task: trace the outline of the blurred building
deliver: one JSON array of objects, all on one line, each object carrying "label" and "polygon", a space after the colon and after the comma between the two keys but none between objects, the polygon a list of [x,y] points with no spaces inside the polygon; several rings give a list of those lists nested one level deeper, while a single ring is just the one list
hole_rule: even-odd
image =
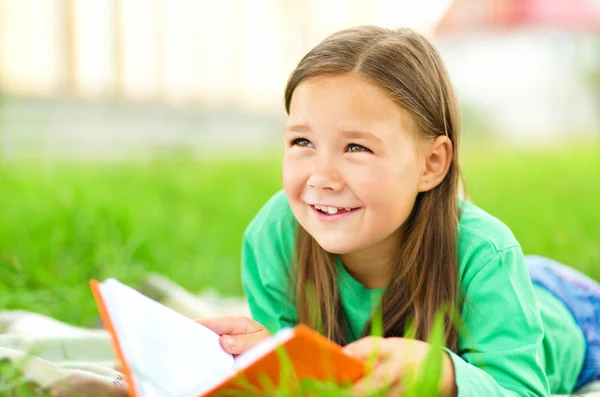
[{"label": "blurred building", "polygon": [[436,29],[436,37],[465,109],[480,120],[482,127],[522,142],[539,142],[560,140],[578,135],[598,135],[600,130],[600,3],[589,0],[455,0]]},{"label": "blurred building", "polygon": [[0,0],[0,156],[45,155],[108,157],[149,154],[183,146],[193,151],[214,147],[279,145],[283,110],[283,90],[289,75],[303,55],[326,36],[343,28],[363,24],[375,24],[387,27],[409,26],[433,37],[438,43],[465,108],[464,117],[471,130],[499,133],[520,140],[599,132],[600,52],[598,45],[598,0],[304,0]]},{"label": "blurred building", "polygon": [[183,148],[188,152],[213,152],[217,149],[242,148],[251,154],[261,147],[279,147],[284,113],[283,92],[287,78],[303,55],[326,36],[340,29],[361,24],[376,24],[385,26],[408,25],[430,33],[443,14],[450,0],[424,0],[417,3],[410,0],[104,0],[0,0],[0,157],[40,156],[99,157],[150,156]]},{"label": "blurred building", "polygon": [[207,105],[230,104],[256,108],[281,108],[284,83],[299,60],[307,51],[328,35],[345,27],[369,23],[390,26],[406,24],[430,31],[443,13],[450,0],[426,0],[416,6],[411,1],[387,0],[207,0],[0,0],[0,84],[4,91],[32,96],[66,94],[84,98],[119,98],[142,101],[161,101],[176,104]]}]

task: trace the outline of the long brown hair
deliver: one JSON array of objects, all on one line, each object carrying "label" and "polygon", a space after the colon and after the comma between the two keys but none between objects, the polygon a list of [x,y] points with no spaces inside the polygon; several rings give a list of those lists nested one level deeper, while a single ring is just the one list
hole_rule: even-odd
[{"label": "long brown hair", "polygon": [[[353,73],[380,87],[400,106],[409,113],[418,133],[424,138],[432,139],[441,135],[447,135],[453,145],[453,160],[446,176],[438,186],[418,195],[413,209],[404,225],[402,248],[395,259],[395,273],[382,297],[381,308],[384,336],[403,336],[407,326],[411,323],[418,339],[426,340],[437,311],[444,309],[452,311],[446,318],[446,346],[456,351],[458,333],[454,320],[459,299],[458,288],[457,222],[459,217],[457,197],[460,174],[458,163],[459,111],[450,79],[439,54],[429,41],[419,34],[409,29],[390,30],[372,26],[362,26],[341,31],[327,38],[308,53],[300,62],[289,78],[285,92],[285,104],[288,114],[294,89],[304,81],[317,76]],[[340,301],[334,256],[323,249],[302,227],[298,226],[294,258],[295,266],[294,292],[299,321],[321,329],[329,338],[341,344],[347,343],[348,320]],[[365,327],[364,333],[369,333],[370,321]],[[311,309],[311,302],[316,304],[316,311]],[[307,284],[315,288],[306,290]]]}]

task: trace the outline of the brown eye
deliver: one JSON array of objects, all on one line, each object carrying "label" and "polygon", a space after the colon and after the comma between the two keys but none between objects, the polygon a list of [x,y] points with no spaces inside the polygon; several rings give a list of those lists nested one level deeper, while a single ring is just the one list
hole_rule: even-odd
[{"label": "brown eye", "polygon": [[303,138],[296,138],[298,139],[294,139],[291,143],[292,146],[309,147],[315,146],[308,140]]},{"label": "brown eye", "polygon": [[371,150],[361,145],[355,144],[349,144],[347,150],[349,152],[371,152]]}]

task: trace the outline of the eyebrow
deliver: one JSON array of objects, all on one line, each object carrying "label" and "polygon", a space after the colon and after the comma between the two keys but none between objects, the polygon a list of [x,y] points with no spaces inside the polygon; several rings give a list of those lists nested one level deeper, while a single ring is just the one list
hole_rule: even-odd
[{"label": "eyebrow", "polygon": [[294,124],[287,127],[286,128],[286,132],[310,132],[312,131],[310,127],[304,124]]},{"label": "eyebrow", "polygon": [[374,134],[368,131],[354,130],[342,130],[340,133],[341,136],[352,139],[368,139],[381,143],[381,139]]}]

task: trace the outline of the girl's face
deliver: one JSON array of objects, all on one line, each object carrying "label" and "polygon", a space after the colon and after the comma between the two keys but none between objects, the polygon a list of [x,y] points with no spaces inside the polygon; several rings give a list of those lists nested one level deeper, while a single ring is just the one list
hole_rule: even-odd
[{"label": "girl's face", "polygon": [[381,255],[395,250],[400,240],[401,227],[411,212],[418,192],[421,176],[425,166],[425,157],[419,154],[417,139],[407,112],[401,108],[378,87],[356,76],[342,75],[317,77],[302,82],[294,91],[290,106],[290,115],[285,134],[286,142],[283,165],[283,185],[292,210],[300,225],[327,251],[337,254],[352,254],[362,252]]}]

